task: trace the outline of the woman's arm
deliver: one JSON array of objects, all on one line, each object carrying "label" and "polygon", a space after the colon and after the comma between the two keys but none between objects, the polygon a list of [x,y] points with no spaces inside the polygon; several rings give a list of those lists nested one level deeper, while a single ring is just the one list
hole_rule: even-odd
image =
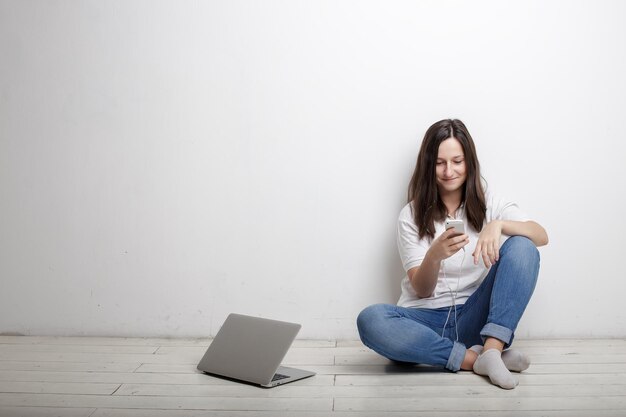
[{"label": "woman's arm", "polygon": [[544,228],[534,221],[524,221],[526,222],[503,220],[495,220],[501,223],[501,233],[510,236],[514,236],[518,235],[527,237],[538,247],[543,246],[548,244],[548,236]]},{"label": "woman's arm", "polygon": [[523,236],[529,238],[537,247],[547,245],[548,241],[548,237],[545,229],[537,223],[533,221],[494,220],[487,224],[480,233],[476,247],[472,255],[474,258],[474,264],[478,264],[478,259],[482,256],[485,266],[488,268],[499,259],[499,251],[501,234],[512,236]]},{"label": "woman's arm", "polygon": [[424,258],[420,266],[409,269],[407,273],[410,282],[418,297],[423,298],[429,298],[433,293],[437,283],[440,266],[442,261],[451,256],[469,243],[469,238],[466,234],[458,235],[454,228],[450,228],[444,232],[441,236],[433,241]]},{"label": "woman's arm", "polygon": [[536,247],[548,245],[548,235],[543,227],[539,223],[531,221],[523,222],[517,222],[510,220],[495,220],[502,223],[502,233],[509,236],[524,236],[533,241]]},{"label": "woman's arm", "polygon": [[441,260],[433,259],[430,252],[427,252],[420,266],[409,269],[407,273],[411,285],[419,298],[429,298],[433,293],[437,283]]}]

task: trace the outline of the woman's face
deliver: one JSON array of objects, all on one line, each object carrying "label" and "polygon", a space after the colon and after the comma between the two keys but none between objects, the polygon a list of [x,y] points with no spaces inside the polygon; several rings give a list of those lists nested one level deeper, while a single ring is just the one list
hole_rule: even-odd
[{"label": "woman's face", "polygon": [[440,193],[444,194],[459,191],[464,184],[467,178],[464,152],[461,144],[455,137],[451,137],[440,143],[436,164],[436,176],[438,188]]}]

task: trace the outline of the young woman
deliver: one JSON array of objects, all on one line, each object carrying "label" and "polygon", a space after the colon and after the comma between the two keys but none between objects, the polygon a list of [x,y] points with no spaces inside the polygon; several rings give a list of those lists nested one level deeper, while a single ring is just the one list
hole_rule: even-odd
[{"label": "young woman", "polygon": [[[408,189],[408,204],[402,209],[398,221],[398,247],[406,274],[401,283],[402,293],[397,305],[376,304],[363,310],[356,321],[363,344],[382,355],[395,361],[443,366],[452,371],[469,370],[488,377],[492,383],[506,389],[513,389],[519,383],[510,371],[521,372],[529,366],[529,359],[519,351],[508,349],[513,340],[514,332],[534,290],[539,270],[539,254],[536,247],[548,244],[547,234],[539,224],[529,219],[514,202],[500,198],[485,190],[473,141],[465,125],[459,119],[438,121],[427,130],[420,149],[415,170]],[[445,230],[446,219],[463,220],[465,233],[458,233],[452,228]]]}]

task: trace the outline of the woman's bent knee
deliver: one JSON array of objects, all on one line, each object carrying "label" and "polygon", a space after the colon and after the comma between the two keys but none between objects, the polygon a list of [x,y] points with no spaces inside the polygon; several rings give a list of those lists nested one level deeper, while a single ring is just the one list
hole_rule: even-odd
[{"label": "woman's bent knee", "polygon": [[385,310],[384,304],[375,304],[367,307],[361,311],[357,318],[357,327],[361,332],[361,329],[365,329],[375,322],[381,319],[385,314]]},{"label": "woman's bent knee", "polygon": [[527,258],[530,260],[539,262],[539,252],[535,244],[528,238],[524,236],[519,236],[515,235],[517,236],[512,236],[507,239],[503,246],[510,254],[516,257],[522,257]]},{"label": "woman's bent knee", "polygon": [[382,326],[388,314],[389,305],[383,304],[374,304],[363,309],[357,317],[357,328],[362,341],[371,333]]}]

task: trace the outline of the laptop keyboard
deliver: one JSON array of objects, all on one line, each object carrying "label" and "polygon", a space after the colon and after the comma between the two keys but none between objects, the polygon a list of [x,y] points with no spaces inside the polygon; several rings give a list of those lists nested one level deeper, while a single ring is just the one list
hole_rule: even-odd
[{"label": "laptop keyboard", "polygon": [[272,381],[272,382],[283,379],[288,378],[290,377],[287,375],[277,373],[273,376]]}]

